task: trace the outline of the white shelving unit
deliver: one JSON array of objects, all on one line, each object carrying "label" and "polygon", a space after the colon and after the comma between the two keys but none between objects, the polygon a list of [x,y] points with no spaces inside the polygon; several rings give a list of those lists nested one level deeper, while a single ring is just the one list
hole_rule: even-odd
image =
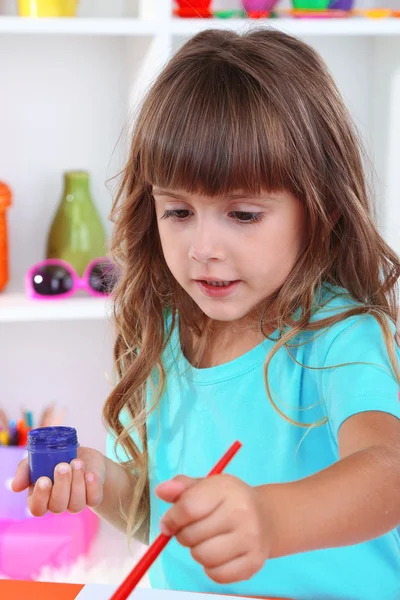
[{"label": "white shelving unit", "polygon": [[[264,21],[253,21],[249,26],[266,26],[275,28],[299,37],[306,36],[375,36],[391,36],[400,34],[400,19],[381,19],[375,20],[364,18],[310,19],[277,18]],[[170,30],[173,35],[193,35],[209,27],[235,30],[239,32],[248,28],[249,24],[241,19],[183,19],[173,18],[170,22]]]},{"label": "white shelving unit", "polygon": [[23,18],[12,16],[6,16],[1,18],[0,23],[0,33],[21,34],[78,35],[123,36],[136,36],[157,35],[160,31],[159,24],[152,19],[126,18],[43,18],[39,19]]},{"label": "white shelving unit", "polygon": [[[57,391],[58,373],[49,375],[49,387],[61,402],[81,393],[79,387],[82,380],[91,377],[80,349],[80,340],[97,328],[97,335],[108,332],[106,303],[89,297],[77,296],[66,302],[35,302],[26,299],[23,290],[23,276],[31,264],[43,258],[46,235],[61,193],[63,171],[74,168],[89,169],[93,194],[109,233],[108,215],[111,207],[112,178],[122,166],[128,142],[128,124],[144,93],[170,55],[189,37],[206,28],[227,28],[242,32],[254,27],[274,27],[303,38],[317,49],[326,61],[343,94],[375,163],[379,180],[376,184],[379,222],[387,239],[399,250],[398,158],[400,149],[400,19],[301,19],[283,18],[255,21],[244,19],[180,19],[173,16],[173,0],[81,0],[79,17],[71,19],[38,19],[20,18],[15,13],[15,3],[10,0],[0,0],[0,74],[2,89],[0,100],[0,178],[10,184],[14,193],[13,207],[9,212],[11,268],[12,277],[8,290],[0,296],[0,364],[8,365],[3,383],[5,401],[13,406],[25,393],[25,382],[20,377],[15,384],[15,357],[10,352],[16,335],[20,336],[18,348],[25,343],[29,331],[34,337],[32,368],[33,387],[49,351],[48,339],[56,328],[73,330],[77,335],[71,345],[61,344],[52,349],[60,358],[60,366],[66,356],[73,356],[77,362],[66,385]],[[111,338],[105,352],[109,359],[107,367],[93,373],[100,394],[96,399],[90,394],[88,401],[102,403],[109,389],[102,372],[111,370]],[[214,8],[239,8],[241,0],[214,0]],[[92,428],[88,435],[88,442],[96,442],[99,429]],[[358,7],[371,8],[371,0],[358,0]],[[71,403],[70,414],[77,418],[75,403]],[[286,8],[289,0],[281,0],[279,7]]]},{"label": "white shelving unit", "polygon": [[[101,408],[111,388],[112,370],[112,330],[107,318],[107,303],[82,295],[63,302],[37,302],[26,300],[23,291],[23,275],[33,263],[43,258],[47,232],[61,193],[63,171],[76,168],[90,170],[93,195],[105,224],[110,210],[112,181],[106,184],[122,167],[128,141],[128,123],[144,92],[172,53],[189,37],[208,27],[229,28],[240,32],[252,27],[274,27],[303,38],[321,53],[337,82],[375,164],[378,178],[375,184],[379,224],[387,240],[399,251],[400,190],[400,19],[373,20],[362,18],[322,20],[273,19],[264,21],[209,19],[179,19],[172,16],[173,0],[80,0],[80,17],[73,19],[21,19],[15,15],[14,1],[0,0],[0,8],[7,16],[0,16],[0,178],[12,187],[14,196],[9,215],[11,270],[12,276],[8,291],[0,295],[0,358],[1,372],[0,403],[15,418],[21,405],[39,412],[50,400],[69,407],[67,422],[78,428],[81,443],[103,449],[105,436],[101,418]],[[214,8],[239,8],[239,0],[215,0]],[[356,0],[358,6],[370,7],[373,0]]]},{"label": "white shelving unit", "polygon": [[34,322],[45,321],[68,321],[91,320],[101,320],[107,318],[111,313],[111,309],[107,302],[100,298],[87,297],[71,298],[64,300],[53,300],[37,301],[32,299],[28,299],[24,293],[16,293],[12,294],[5,293],[0,298],[0,323]]},{"label": "white shelving unit", "polygon": [[[52,399],[69,406],[69,419],[80,428],[83,443],[102,447],[104,437],[99,410],[110,388],[112,338],[106,303],[83,295],[72,298],[67,302],[34,302],[26,299],[23,290],[24,273],[33,263],[43,258],[47,232],[61,193],[63,170],[79,168],[90,170],[93,195],[109,233],[111,227],[107,219],[111,206],[112,178],[123,164],[128,140],[128,124],[144,93],[170,55],[189,37],[208,27],[227,28],[242,32],[254,27],[274,27],[303,38],[317,49],[326,61],[347,103],[376,166],[378,177],[376,185],[379,223],[386,238],[399,251],[400,245],[396,224],[400,222],[398,159],[400,153],[400,19],[294,19],[284,18],[254,21],[247,19],[180,19],[173,16],[173,0],[81,0],[79,17],[71,19],[22,19],[16,15],[14,0],[0,0],[0,79],[2,86],[0,101],[0,178],[10,184],[14,192],[13,206],[9,212],[11,268],[12,277],[7,291],[0,295],[0,363],[3,369],[0,403],[12,407],[22,404],[27,395],[34,410]],[[239,8],[241,0],[214,0],[214,9]],[[82,406],[89,407],[96,420],[91,428],[87,424],[87,410],[82,414]],[[373,0],[356,0],[358,8],[371,8]],[[287,8],[289,0],[280,0],[279,8]]]},{"label": "white shelving unit", "polygon": [[[173,0],[81,0],[78,19],[23,19],[15,15],[15,3],[10,0],[0,1],[0,55],[0,79],[2,83],[0,102],[0,178],[10,184],[14,193],[13,206],[9,212],[11,269],[12,277],[8,290],[0,296],[0,364],[6,365],[2,395],[10,406],[19,403],[26,390],[25,378],[10,379],[16,376],[14,365],[18,357],[9,352],[11,347],[22,348],[28,334],[34,336],[35,343],[32,347],[32,390],[49,352],[48,338],[57,327],[77,333],[70,345],[59,344],[51,350],[60,356],[60,370],[65,356],[73,356],[76,362],[70,377],[62,389],[57,389],[58,372],[49,375],[47,395],[55,395],[62,402],[78,394],[82,380],[93,377],[97,382],[98,397],[91,393],[87,401],[101,404],[109,389],[103,373],[111,368],[111,338],[106,343],[107,367],[88,374],[86,358],[80,351],[81,339],[97,330],[97,335],[108,332],[107,311],[104,302],[88,297],[75,297],[66,302],[36,302],[26,300],[23,291],[23,276],[32,263],[42,259],[48,228],[60,197],[63,171],[74,168],[89,169],[93,194],[105,223],[110,212],[112,182],[105,184],[120,170],[128,142],[127,125],[143,94],[173,51],[192,35],[208,27],[227,28],[241,32],[253,27],[274,27],[303,38],[315,47],[327,62],[352,113],[376,166],[378,177],[376,185],[379,222],[387,239],[398,251],[400,247],[397,227],[400,217],[398,198],[400,139],[400,19],[293,19],[285,18],[256,21],[241,19],[180,19],[173,16]],[[239,8],[240,0],[215,0],[214,8]],[[96,442],[99,429],[92,428],[88,435],[88,442]],[[372,0],[358,0],[357,6],[370,8]],[[75,403],[71,402],[71,415],[78,419]],[[279,6],[286,7],[288,0],[282,0]],[[38,398],[37,405],[46,400]]]},{"label": "white shelving unit", "polygon": [[72,19],[52,18],[33,19],[10,16],[0,18],[0,34],[72,35],[137,37],[167,35],[173,36],[178,35],[190,36],[209,28],[228,29],[240,32],[250,27],[273,27],[297,36],[319,36],[323,35],[336,36],[396,36],[400,34],[400,18],[393,18],[371,19],[363,17],[318,19],[279,18],[275,19],[250,21],[236,18],[230,19],[182,19],[174,17],[170,17],[165,20],[144,18],[76,18]]}]

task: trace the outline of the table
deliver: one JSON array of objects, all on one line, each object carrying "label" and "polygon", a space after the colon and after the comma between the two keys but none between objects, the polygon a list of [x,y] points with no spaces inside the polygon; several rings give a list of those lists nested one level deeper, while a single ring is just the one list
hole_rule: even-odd
[{"label": "table", "polygon": [[62,584],[22,581],[0,580],[0,600],[75,600],[80,591],[84,588],[84,585],[72,584]]}]

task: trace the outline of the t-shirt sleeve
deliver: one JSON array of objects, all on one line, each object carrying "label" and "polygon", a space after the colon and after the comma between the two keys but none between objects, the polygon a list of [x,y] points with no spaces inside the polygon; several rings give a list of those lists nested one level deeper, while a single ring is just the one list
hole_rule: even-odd
[{"label": "t-shirt sleeve", "polygon": [[[332,434],[336,441],[340,427],[346,419],[355,414],[368,411],[380,411],[391,414],[400,419],[399,385],[391,365],[383,333],[377,320],[371,315],[361,315],[350,318],[343,322],[338,333],[334,337],[327,351],[324,366],[330,368],[322,370],[322,393]],[[398,367],[400,364],[400,352],[395,343],[396,358]],[[396,328],[389,322],[392,337]]]}]

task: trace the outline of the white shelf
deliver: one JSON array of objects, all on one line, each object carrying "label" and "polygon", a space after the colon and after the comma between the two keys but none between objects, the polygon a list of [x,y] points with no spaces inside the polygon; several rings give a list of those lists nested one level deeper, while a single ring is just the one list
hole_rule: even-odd
[{"label": "white shelf", "polygon": [[400,18],[374,19],[351,17],[352,18],[328,19],[309,19],[281,18],[262,20],[230,19],[181,19],[177,18],[171,19],[171,30],[173,34],[185,36],[194,34],[208,28],[232,29],[238,31],[243,31],[253,28],[262,26],[275,28],[291,34],[301,36],[305,35],[314,36],[383,36],[400,35]]},{"label": "white shelf", "polygon": [[299,36],[395,36],[400,35],[400,18],[372,19],[357,17],[338,19],[306,19],[282,18],[262,20],[240,19],[189,19],[169,18],[162,20],[123,18],[44,18],[36,19],[16,17],[0,17],[0,34],[75,35],[100,36],[123,36],[127,37],[165,35],[191,36],[207,28],[232,29],[238,31],[243,31],[257,27],[272,27]]},{"label": "white shelf", "polygon": [[53,34],[82,35],[131,36],[143,36],[154,35],[162,30],[160,23],[147,19],[121,18],[33,18],[10,17],[4,16],[0,18],[0,34]]},{"label": "white shelf", "polygon": [[105,319],[110,313],[107,301],[101,298],[87,297],[74,297],[64,300],[51,300],[41,301],[29,299],[22,293],[2,293],[0,296],[0,322],[24,322],[47,321],[96,320]]}]

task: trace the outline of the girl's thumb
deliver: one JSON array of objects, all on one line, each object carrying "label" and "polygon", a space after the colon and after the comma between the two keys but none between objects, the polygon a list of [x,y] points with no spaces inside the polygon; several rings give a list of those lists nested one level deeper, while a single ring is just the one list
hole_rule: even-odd
[{"label": "girl's thumb", "polygon": [[170,480],[162,483],[155,487],[155,491],[156,495],[161,499],[167,502],[172,503],[177,501],[184,491],[188,489],[200,480],[181,475],[180,475]]}]

